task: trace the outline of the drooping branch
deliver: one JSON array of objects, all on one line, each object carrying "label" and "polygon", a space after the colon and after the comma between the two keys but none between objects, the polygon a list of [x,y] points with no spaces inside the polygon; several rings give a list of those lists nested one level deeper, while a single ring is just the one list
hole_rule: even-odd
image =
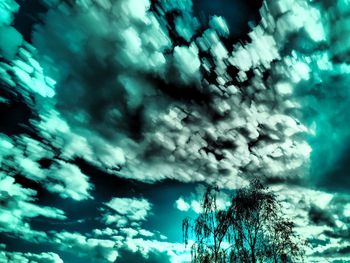
[{"label": "drooping branch", "polygon": [[217,199],[218,190],[216,187],[207,189],[202,202],[202,212],[192,225],[190,219],[185,219],[183,223],[184,240],[186,245],[188,241],[189,232],[193,231],[195,242],[191,247],[192,253],[192,262],[236,262],[240,263],[249,262],[293,262],[293,260],[302,258],[302,250],[296,241],[296,236],[293,231],[294,225],[288,220],[282,217],[280,211],[281,207],[275,196],[268,188],[263,186],[258,180],[253,180],[249,187],[241,189],[235,192],[230,205],[226,210],[218,210]]}]

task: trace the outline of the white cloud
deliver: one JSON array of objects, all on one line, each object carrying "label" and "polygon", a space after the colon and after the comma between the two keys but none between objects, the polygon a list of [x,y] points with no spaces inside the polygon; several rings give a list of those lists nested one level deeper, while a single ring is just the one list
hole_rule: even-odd
[{"label": "white cloud", "polygon": [[135,252],[140,252],[146,259],[150,252],[155,251],[162,252],[166,252],[169,256],[171,262],[189,262],[191,258],[190,251],[181,243],[173,243],[155,240],[146,240],[139,238],[133,239],[126,239],[125,245],[130,251]]},{"label": "white cloud", "polygon": [[183,211],[188,211],[190,208],[190,204],[189,204],[185,201],[184,200],[181,196],[175,203],[178,210]]},{"label": "white cloud", "polygon": [[113,198],[105,205],[114,210],[112,212],[116,212],[121,215],[124,216],[130,220],[138,221],[143,220],[145,220],[148,215],[148,214],[151,209],[151,204],[146,199],[126,198]]},{"label": "white cloud", "polygon": [[58,254],[51,252],[43,252],[39,254],[30,253],[14,252],[4,251],[0,251],[0,262],[3,263],[19,263],[17,262],[26,263],[63,263],[63,261]]},{"label": "white cloud", "polygon": [[79,257],[84,257],[89,258],[97,262],[102,261],[113,262],[118,258],[118,253],[115,247],[115,242],[111,241],[113,240],[104,239],[88,238],[83,235],[79,233],[62,232],[54,234],[53,242],[58,245],[61,250],[73,253]]},{"label": "white cloud", "polygon": [[63,211],[52,207],[39,206],[33,203],[33,201],[36,195],[36,191],[28,188],[23,188],[19,183],[15,183],[15,179],[2,173],[0,173],[0,192],[2,199],[2,203],[0,207],[0,228],[2,232],[13,234],[26,240],[30,240],[33,242],[42,241],[46,239],[46,233],[44,232],[33,230],[27,221],[31,218],[34,218],[40,216],[61,220],[65,219],[66,217]]},{"label": "white cloud", "polygon": [[71,198],[78,201],[92,197],[89,192],[93,186],[89,182],[88,177],[82,173],[78,167],[72,164],[59,160],[55,162],[48,168],[41,168],[39,161],[44,158],[46,159],[50,159],[54,156],[53,151],[47,144],[38,141],[26,136],[15,137],[12,139],[3,135],[0,140],[4,147],[0,154],[0,161],[6,170],[16,170],[22,175],[33,181],[39,182],[51,192],[58,193],[64,198]]},{"label": "white cloud", "polygon": [[[282,211],[285,216],[293,221],[296,225],[296,232],[305,240],[309,240],[309,245],[306,249],[308,260],[313,260],[330,257],[331,263],[337,259],[336,251],[346,247],[350,244],[349,240],[343,239],[343,235],[349,231],[349,219],[343,214],[344,208],[344,202],[350,202],[350,195],[342,195],[335,193],[331,193],[295,186],[293,187],[285,185],[277,185],[271,188],[277,193],[277,198],[282,202]],[[327,254],[329,250],[334,251],[334,255]],[[317,209],[312,209],[317,206]]]},{"label": "white cloud", "polygon": [[[189,196],[185,198],[181,197],[175,201],[175,207],[179,210],[183,212],[186,212],[190,210],[198,214],[202,213],[202,204],[204,195],[206,190],[204,186],[198,186],[195,191],[196,192],[189,194]],[[218,191],[217,193],[216,191],[216,203],[217,207],[219,210],[223,210],[230,206],[230,203],[231,199],[230,194],[227,193],[222,191]]]},{"label": "white cloud", "polygon": [[174,58],[175,64],[178,69],[180,73],[181,79],[186,83],[197,80],[199,77],[200,72],[199,74],[200,61],[198,55],[198,49],[196,45],[192,43],[190,47],[182,46],[176,46],[174,49]]},{"label": "white cloud", "polygon": [[139,229],[139,234],[146,237],[150,237],[154,236],[154,232],[153,234],[152,232],[145,229],[141,229],[140,231]]},{"label": "white cloud", "polygon": [[82,173],[80,169],[76,166],[62,161],[57,162],[59,163],[53,165],[48,172],[49,174],[49,181],[47,185],[49,191],[56,192],[60,194],[64,198],[68,197],[78,201],[90,198],[93,198],[89,193],[91,186],[88,181],[88,177]]}]

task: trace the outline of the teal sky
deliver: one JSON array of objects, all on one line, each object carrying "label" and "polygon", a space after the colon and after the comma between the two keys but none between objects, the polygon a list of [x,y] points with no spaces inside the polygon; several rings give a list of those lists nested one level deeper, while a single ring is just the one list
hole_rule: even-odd
[{"label": "teal sky", "polygon": [[273,0],[258,1],[160,0],[93,0],[75,1],[53,0],[2,0],[0,4],[0,262],[74,263],[79,262],[189,262],[191,252],[183,244],[181,228],[182,219],[188,216],[195,218],[200,212],[200,200],[206,185],[216,185],[223,190],[219,200],[220,207],[225,207],[233,191],[245,186],[251,178],[258,177],[269,186],[283,205],[283,214],[296,223],[296,230],[301,237],[309,241],[305,262],[350,262],[350,178],[349,174],[350,134],[350,77],[350,43],[348,38],[350,9],[349,1]]}]

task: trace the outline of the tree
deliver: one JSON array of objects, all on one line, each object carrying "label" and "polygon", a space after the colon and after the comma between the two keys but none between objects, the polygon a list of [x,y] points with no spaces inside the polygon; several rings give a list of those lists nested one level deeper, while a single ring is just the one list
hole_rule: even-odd
[{"label": "tree", "polygon": [[232,199],[230,206],[225,209],[218,209],[217,198],[219,191],[217,187],[209,187],[205,193],[202,202],[202,212],[194,221],[189,218],[183,219],[183,227],[184,241],[187,246],[189,238],[193,238],[194,242],[191,247],[192,262],[200,263],[211,262],[217,263],[230,262],[252,263],[261,262],[293,262],[303,260],[303,246],[294,231],[294,223],[283,217],[281,213],[281,206],[273,193],[258,180],[252,180],[249,186],[236,191]]}]

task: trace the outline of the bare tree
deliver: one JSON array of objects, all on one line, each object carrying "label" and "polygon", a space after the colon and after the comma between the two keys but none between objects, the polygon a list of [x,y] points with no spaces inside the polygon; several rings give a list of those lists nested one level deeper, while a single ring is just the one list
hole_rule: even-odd
[{"label": "bare tree", "polygon": [[209,187],[204,195],[202,202],[202,213],[193,221],[188,218],[184,219],[183,224],[184,241],[187,246],[189,238],[193,238],[194,242],[191,247],[192,262],[212,262],[216,263],[229,262],[250,262],[254,263],[259,262],[292,262],[303,260],[303,246],[294,231],[294,224],[290,221],[281,215],[280,206],[274,194],[265,187],[257,180],[252,180],[248,187],[236,191],[228,208],[220,210],[217,203],[218,188]]}]

